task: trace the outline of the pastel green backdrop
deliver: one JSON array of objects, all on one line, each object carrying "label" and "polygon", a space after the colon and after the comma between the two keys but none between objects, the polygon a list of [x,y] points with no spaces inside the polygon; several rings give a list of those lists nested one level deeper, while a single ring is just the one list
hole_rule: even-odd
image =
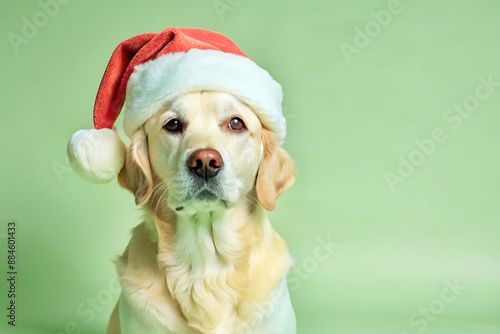
[{"label": "pastel green backdrop", "polygon": [[132,197],[114,181],[104,186],[85,183],[67,167],[66,144],[73,131],[92,126],[92,105],[104,70],[114,47],[123,40],[145,32],[159,32],[168,27],[200,27],[226,35],[284,86],[284,108],[289,131],[285,146],[300,169],[295,186],[279,199],[276,210],[270,214],[274,227],[287,241],[297,264],[288,281],[298,321],[298,333],[324,334],[500,333],[500,1],[373,0],[369,1],[160,0],[82,1],[43,0],[3,2],[1,6],[0,157],[1,263],[6,272],[7,221],[17,222],[17,327],[7,326],[7,279],[1,279],[1,333],[103,333],[111,310],[119,294],[111,260],[125,249],[131,228],[141,220]]}]

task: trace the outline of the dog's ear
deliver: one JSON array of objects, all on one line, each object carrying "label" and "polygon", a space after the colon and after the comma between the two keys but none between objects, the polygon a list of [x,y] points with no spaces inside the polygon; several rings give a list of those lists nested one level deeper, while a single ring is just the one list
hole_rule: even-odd
[{"label": "dog's ear", "polygon": [[258,172],[256,183],[257,198],[259,202],[266,210],[271,211],[275,209],[275,202],[280,195],[294,184],[296,168],[288,153],[276,143],[272,133],[267,128],[262,128],[263,156]]},{"label": "dog's ear", "polygon": [[142,205],[147,202],[151,195],[153,182],[151,169],[149,161],[147,137],[141,129],[140,131],[136,133],[132,139],[132,143],[127,151],[126,160],[124,165],[118,176],[118,183],[124,188],[129,190],[134,194],[136,205]]}]

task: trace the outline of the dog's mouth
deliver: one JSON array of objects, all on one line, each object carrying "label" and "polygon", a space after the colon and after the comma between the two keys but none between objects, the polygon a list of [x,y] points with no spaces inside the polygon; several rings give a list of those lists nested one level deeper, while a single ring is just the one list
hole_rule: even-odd
[{"label": "dog's mouth", "polygon": [[197,195],[193,196],[193,199],[203,201],[212,201],[220,199],[214,192],[208,189],[202,189]]},{"label": "dog's mouth", "polygon": [[169,194],[167,200],[167,205],[176,212],[182,215],[196,214],[198,212],[202,212],[218,210],[222,210],[230,208],[236,204],[239,198],[238,181],[228,182],[226,174],[220,173],[216,176],[206,180],[186,171],[178,175],[169,186]]},{"label": "dog's mouth", "polygon": [[223,200],[224,195],[224,191],[219,179],[215,178],[204,181],[199,178],[193,178],[192,182],[189,187],[187,187],[184,200],[193,200],[199,202],[211,202],[219,200]]},{"label": "dog's mouth", "polygon": [[210,189],[211,187],[206,186],[194,191],[190,191],[188,195],[184,196],[181,200],[177,202],[178,206],[175,207],[175,211],[179,212],[184,211],[187,207],[193,208],[193,206],[199,209],[212,207],[222,204],[227,207],[227,202],[218,190]]}]

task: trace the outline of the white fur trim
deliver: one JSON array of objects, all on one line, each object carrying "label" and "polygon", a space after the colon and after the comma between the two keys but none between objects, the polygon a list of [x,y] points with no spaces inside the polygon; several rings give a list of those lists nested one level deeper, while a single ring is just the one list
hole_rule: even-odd
[{"label": "white fur trim", "polygon": [[73,134],[68,144],[67,151],[69,163],[76,173],[86,180],[95,183],[107,183],[117,176],[124,164],[126,153],[126,147],[116,132],[106,128],[98,130],[94,129],[80,130]]},{"label": "white fur trim", "polygon": [[282,112],[282,88],[267,72],[251,60],[245,57],[214,50],[206,50],[192,49],[186,53],[182,52],[166,55],[140,65],[136,66],[128,82],[127,87],[124,115],[124,128],[127,135],[131,137],[135,131],[159,110],[164,102],[185,93],[204,89],[209,90],[223,91],[233,94],[252,107],[264,125],[274,132],[279,143],[283,143],[286,132],[286,122]]}]

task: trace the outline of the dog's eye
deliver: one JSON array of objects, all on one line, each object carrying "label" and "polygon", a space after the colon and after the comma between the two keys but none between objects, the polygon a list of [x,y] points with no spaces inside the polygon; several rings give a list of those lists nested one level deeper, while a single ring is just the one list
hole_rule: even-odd
[{"label": "dog's eye", "polygon": [[165,129],[170,132],[181,132],[182,130],[182,126],[181,122],[177,119],[172,119],[164,125],[164,129]]},{"label": "dog's eye", "polygon": [[241,131],[245,129],[245,126],[242,120],[241,119],[236,117],[236,118],[231,119],[230,124],[229,122],[229,127],[233,130],[237,131]]}]

